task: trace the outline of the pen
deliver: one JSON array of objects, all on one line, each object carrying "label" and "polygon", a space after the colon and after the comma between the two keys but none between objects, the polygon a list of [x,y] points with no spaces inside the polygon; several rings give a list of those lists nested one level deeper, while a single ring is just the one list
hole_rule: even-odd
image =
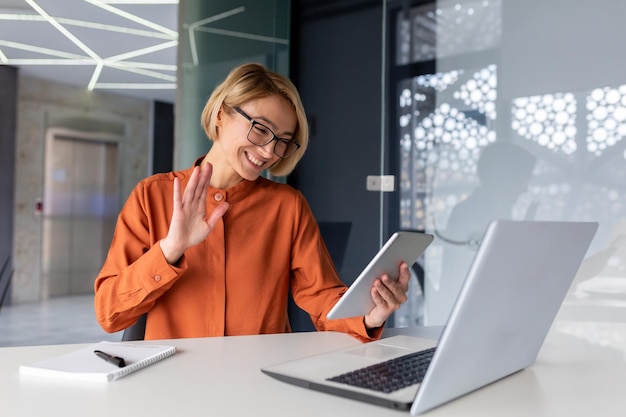
[{"label": "pen", "polygon": [[125,361],[122,357],[113,356],[99,350],[94,350],[94,353],[99,357],[106,361],[119,367],[124,367],[126,366]]}]

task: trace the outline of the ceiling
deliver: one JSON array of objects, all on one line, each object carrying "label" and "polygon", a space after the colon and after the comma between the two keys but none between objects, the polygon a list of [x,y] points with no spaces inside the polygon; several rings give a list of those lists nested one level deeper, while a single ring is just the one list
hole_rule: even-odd
[{"label": "ceiling", "polygon": [[176,92],[176,69],[178,37],[178,0],[0,0],[0,65],[11,65],[19,68],[22,74],[34,77],[47,79],[96,91],[104,91],[151,100],[174,103]]}]

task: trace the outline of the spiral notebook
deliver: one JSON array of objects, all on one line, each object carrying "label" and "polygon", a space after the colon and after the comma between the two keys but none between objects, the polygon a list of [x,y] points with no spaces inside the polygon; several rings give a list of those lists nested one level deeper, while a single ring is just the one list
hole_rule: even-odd
[{"label": "spiral notebook", "polygon": [[[176,346],[162,345],[134,344],[102,341],[66,354],[50,358],[27,365],[21,365],[19,369],[20,375],[50,377],[66,379],[100,381],[113,381],[164,359],[176,353]],[[119,358],[123,358],[125,365],[121,367],[107,361],[96,355],[95,351],[104,352],[108,355]]]}]

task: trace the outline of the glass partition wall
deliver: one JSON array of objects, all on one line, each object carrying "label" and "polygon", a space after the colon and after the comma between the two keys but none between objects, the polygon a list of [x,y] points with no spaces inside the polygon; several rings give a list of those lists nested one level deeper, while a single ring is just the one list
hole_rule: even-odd
[{"label": "glass partition wall", "polygon": [[626,4],[617,0],[582,1],[550,0],[510,1],[506,0],[412,1],[386,1],[386,82],[387,132],[390,150],[394,153],[400,191],[388,215],[391,227],[422,230],[437,237],[420,262],[423,287],[412,284],[411,301],[396,314],[396,326],[437,325],[445,322],[488,223],[491,219],[599,221],[599,230],[560,312],[560,317],[589,322],[626,320],[626,169],[626,74],[622,71],[626,58],[618,52],[626,29],[619,19],[626,11]]},{"label": "glass partition wall", "polygon": [[176,117],[176,129],[174,164],[174,169],[183,169],[192,165],[194,160],[208,151],[211,145],[200,125],[200,116],[206,101],[217,84],[223,80],[231,69],[244,62],[259,62],[273,70],[289,76],[289,46],[291,17],[291,3],[287,0],[214,0],[210,1],[196,0],[186,0],[179,3],[179,25],[180,41],[178,51],[178,75]]}]

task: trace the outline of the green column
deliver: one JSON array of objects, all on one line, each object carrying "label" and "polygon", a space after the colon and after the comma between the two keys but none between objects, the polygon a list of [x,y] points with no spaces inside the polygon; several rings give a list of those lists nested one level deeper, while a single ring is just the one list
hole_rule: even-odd
[{"label": "green column", "polygon": [[197,157],[204,155],[210,149],[211,143],[202,130],[200,123],[200,116],[205,103],[215,86],[224,79],[230,70],[237,65],[246,62],[257,62],[289,77],[289,49],[291,6],[290,0],[244,0],[236,2],[229,0],[180,0],[179,9],[178,84],[176,103],[176,119],[174,153],[174,170],[188,168]]}]

